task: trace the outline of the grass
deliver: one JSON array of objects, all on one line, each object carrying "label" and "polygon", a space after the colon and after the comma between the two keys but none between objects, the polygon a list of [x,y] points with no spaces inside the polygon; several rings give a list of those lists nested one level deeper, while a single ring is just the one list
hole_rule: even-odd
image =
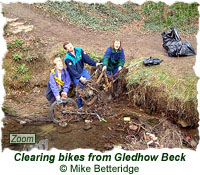
[{"label": "grass", "polygon": [[17,112],[4,104],[2,108],[3,111],[8,114],[13,115],[15,116],[17,113]]},{"label": "grass", "polygon": [[99,3],[91,3],[91,4],[72,1],[65,2],[65,1],[60,2],[56,1],[47,1],[46,3],[38,4],[34,5],[39,8],[49,12],[54,15],[62,21],[66,20],[71,22],[91,29],[98,30],[117,30],[122,27],[133,22],[135,20],[142,21],[145,30],[156,31],[162,32],[166,30],[171,26],[175,26],[179,31],[188,34],[193,33],[197,33],[198,29],[198,20],[199,16],[198,7],[198,3],[193,3],[189,4],[181,2],[175,3],[169,6],[162,2],[157,3],[149,1],[141,5],[141,8],[136,4],[129,1],[121,5],[114,4],[109,2],[103,4]]},{"label": "grass", "polygon": [[45,11],[47,11],[63,20],[67,20],[80,25],[86,27],[93,29],[106,30],[115,30],[121,27],[125,24],[132,22],[135,19],[141,19],[140,15],[136,13],[135,12],[135,8],[136,4],[132,3],[129,2],[122,5],[116,5],[110,2],[104,4],[98,3],[91,3],[91,4],[72,1],[64,2],[65,1],[60,2],[56,1],[52,2],[53,1],[47,1],[46,3],[42,4],[36,4],[37,7],[45,9]]},{"label": "grass", "polygon": [[169,6],[162,2],[154,3],[156,2],[149,2],[151,1],[144,3],[142,6],[143,10],[143,14],[145,18],[144,21],[146,31],[147,30],[159,31],[161,32],[168,29],[170,26],[174,26],[181,32],[183,32],[187,34],[193,33],[197,33],[198,29],[198,21],[199,15],[198,8],[198,4],[196,3],[186,4],[188,3],[179,2],[175,3],[170,6]]},{"label": "grass", "polygon": [[[198,77],[194,74],[189,74],[181,75],[177,76],[170,72],[164,70],[159,67],[160,66],[145,67],[141,61],[137,66],[134,67],[132,71],[129,72],[127,79],[128,83],[127,82],[127,87],[135,83],[140,84],[142,84],[144,88],[147,87],[156,87],[167,93],[168,97],[172,99],[177,98],[182,100],[183,101],[193,100],[197,101],[197,89],[196,84],[197,86]],[[135,59],[129,64],[134,64],[139,61],[143,60],[145,58],[137,58],[139,59]]]},{"label": "grass", "polygon": [[[197,108],[198,105],[197,100],[197,83],[199,78],[193,73],[187,73],[179,75],[176,75],[169,71],[161,68],[158,64],[157,66],[145,67],[142,62],[140,62],[128,72],[127,79],[126,77],[127,82],[128,96],[133,106],[140,106],[140,108],[143,108],[149,113],[155,112],[160,114],[164,111],[165,117],[172,119],[180,124],[180,121],[184,121],[187,126],[196,126],[199,120]],[[145,58],[140,58],[132,60],[131,65],[144,59]]]}]

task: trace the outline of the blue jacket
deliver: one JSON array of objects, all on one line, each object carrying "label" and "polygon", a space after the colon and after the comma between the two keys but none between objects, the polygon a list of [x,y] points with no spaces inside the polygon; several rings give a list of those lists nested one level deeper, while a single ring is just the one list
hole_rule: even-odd
[{"label": "blue jacket", "polygon": [[[59,87],[58,89],[59,84],[55,81],[54,74],[52,73],[50,73],[50,77],[48,82],[48,86],[46,92],[46,96],[49,101],[53,96],[55,97],[59,95]],[[67,70],[63,69],[61,73],[61,80],[65,83],[63,84],[65,85],[61,86],[62,90],[62,92],[64,92],[68,93],[71,81],[69,74]],[[58,76],[58,73],[56,69],[55,70],[55,76],[59,77]]]},{"label": "blue jacket", "polygon": [[109,47],[106,51],[106,52],[103,58],[102,59],[103,65],[106,66],[107,66],[107,70],[111,71],[119,67],[120,66],[122,66],[123,67],[125,63],[125,57],[123,48],[120,49],[122,50],[117,50],[117,51],[111,47]]},{"label": "blue jacket", "polygon": [[64,59],[66,66],[67,64],[67,69],[71,77],[73,77],[77,79],[80,79],[81,75],[79,74],[83,71],[84,65],[84,63],[86,63],[90,65],[91,66],[96,66],[96,61],[95,61],[88,55],[79,47],[76,47],[74,48],[76,57],[69,52],[67,52],[65,57]]}]

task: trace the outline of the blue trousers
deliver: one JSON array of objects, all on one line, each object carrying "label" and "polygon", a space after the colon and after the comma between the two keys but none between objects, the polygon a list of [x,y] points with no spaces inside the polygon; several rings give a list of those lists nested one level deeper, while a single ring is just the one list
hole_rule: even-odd
[{"label": "blue trousers", "polygon": [[[118,71],[118,66],[117,68],[111,71],[106,71],[107,75],[110,76],[111,76],[111,72],[112,72],[114,76]],[[119,75],[116,77],[117,78]]]},{"label": "blue trousers", "polygon": [[[91,79],[89,72],[84,68],[81,74],[79,74],[87,79]],[[79,95],[79,94],[76,95],[78,107],[81,108],[83,106],[82,101]],[[71,76],[71,79],[73,83],[75,88],[76,88],[79,82],[79,79],[77,79]],[[83,86],[80,86],[80,88],[83,88]]]}]

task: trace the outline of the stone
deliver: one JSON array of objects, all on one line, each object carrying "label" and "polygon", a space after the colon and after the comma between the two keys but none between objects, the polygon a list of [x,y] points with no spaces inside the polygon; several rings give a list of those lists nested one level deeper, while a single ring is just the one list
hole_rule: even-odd
[{"label": "stone", "polygon": [[15,27],[23,25],[25,23],[19,22],[15,22],[8,25],[11,25],[9,26]]},{"label": "stone", "polygon": [[183,127],[187,127],[192,125],[191,124],[184,120],[180,118],[179,118],[177,122],[179,124]]},{"label": "stone", "polygon": [[93,127],[89,124],[85,124],[87,125],[84,125],[83,129],[87,131],[88,130],[92,128]]},{"label": "stone", "polygon": [[112,150],[113,149],[113,145],[111,144],[105,144],[104,147],[106,150]]},{"label": "stone", "polygon": [[129,129],[136,131],[138,128],[139,127],[135,125],[131,125],[130,124]]},{"label": "stone", "polygon": [[9,23],[14,22],[18,20],[18,18],[6,18],[6,21]]}]

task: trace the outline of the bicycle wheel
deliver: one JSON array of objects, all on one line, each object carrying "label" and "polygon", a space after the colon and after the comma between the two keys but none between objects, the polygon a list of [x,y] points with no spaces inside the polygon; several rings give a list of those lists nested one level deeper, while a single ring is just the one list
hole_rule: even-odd
[{"label": "bicycle wheel", "polygon": [[88,80],[86,84],[85,84],[83,88],[81,88],[81,83],[79,82],[76,88],[76,92],[78,96],[79,95],[82,100],[83,104],[88,105],[86,106],[90,106],[93,105],[95,101],[96,101],[98,97],[98,93],[99,93],[97,89],[95,89],[96,82],[91,80]]},{"label": "bicycle wheel", "polygon": [[76,111],[78,110],[78,106],[76,102],[72,99],[70,98],[66,98],[63,102],[59,104],[55,101],[50,107],[50,118],[53,122],[57,124],[63,122],[69,122],[72,118],[71,112]]}]

